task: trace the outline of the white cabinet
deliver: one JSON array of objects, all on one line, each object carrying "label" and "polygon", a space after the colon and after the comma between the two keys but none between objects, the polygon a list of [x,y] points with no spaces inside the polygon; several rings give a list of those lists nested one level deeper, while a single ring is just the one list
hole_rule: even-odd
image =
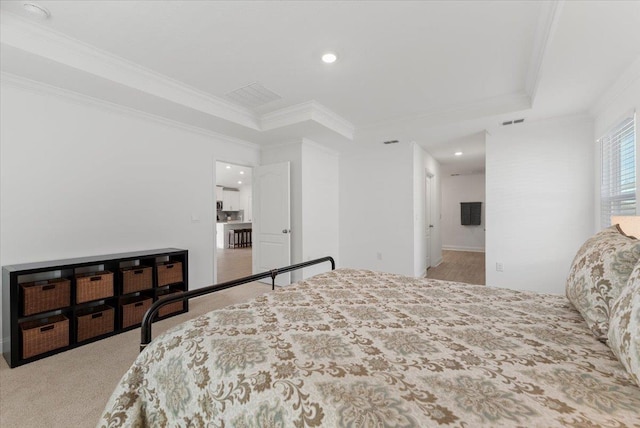
[{"label": "white cabinet", "polygon": [[223,190],[223,211],[236,211],[240,210],[240,201],[239,192],[237,191]]},{"label": "white cabinet", "polygon": [[216,189],[216,201],[222,201],[223,199],[223,187],[221,186],[216,186],[215,191]]},{"label": "white cabinet", "polygon": [[243,198],[241,207],[244,211],[244,220],[250,222],[252,221],[252,197],[250,193],[249,194],[245,194]]},{"label": "white cabinet", "polygon": [[242,219],[245,221],[252,221],[252,200],[251,202],[252,194],[252,189],[251,185],[244,185],[239,188],[240,205],[239,206],[243,213]]}]

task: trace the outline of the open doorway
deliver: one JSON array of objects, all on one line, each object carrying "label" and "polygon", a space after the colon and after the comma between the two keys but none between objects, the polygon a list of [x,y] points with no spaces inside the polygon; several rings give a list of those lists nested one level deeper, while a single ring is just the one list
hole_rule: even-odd
[{"label": "open doorway", "polygon": [[441,182],[442,196],[441,202],[442,218],[441,225],[442,235],[442,263],[438,266],[428,270],[428,278],[476,284],[485,284],[485,211],[485,185],[486,177],[484,169],[471,170],[467,172],[450,166],[445,166],[442,170]]},{"label": "open doorway", "polygon": [[433,229],[432,211],[433,207],[432,198],[432,177],[434,176],[426,171],[425,178],[425,229],[426,251],[426,261],[425,265],[427,270],[433,265],[432,254],[432,238],[431,234]]},{"label": "open doorway", "polygon": [[253,241],[252,224],[253,220],[252,197],[252,168],[250,167],[226,162],[216,161],[216,186],[215,190],[216,210],[216,226],[215,241],[217,265],[216,284],[252,274],[252,255]]}]

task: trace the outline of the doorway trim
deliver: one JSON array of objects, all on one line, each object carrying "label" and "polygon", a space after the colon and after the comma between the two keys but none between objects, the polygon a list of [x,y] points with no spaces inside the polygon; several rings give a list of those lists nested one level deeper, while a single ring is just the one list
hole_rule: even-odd
[{"label": "doorway trim", "polygon": [[434,179],[434,175],[429,170],[425,169],[424,184],[425,182],[424,195],[424,223],[425,231],[423,237],[425,244],[425,256],[426,260],[425,265],[425,277],[429,268],[433,266],[432,255],[432,244],[433,238],[432,233],[434,228],[433,213],[433,191],[432,180]]},{"label": "doorway trim", "polygon": [[[226,163],[242,167],[254,169],[257,165],[246,164],[241,161],[233,161],[217,158],[214,155],[213,160],[213,172],[211,194],[212,192],[212,204],[213,214],[217,214],[216,197],[217,175],[217,162]],[[218,264],[217,232],[217,221],[212,218],[213,228],[212,238],[213,252],[213,261],[212,284],[217,284]],[[253,246],[252,248],[252,259],[253,257]]]}]

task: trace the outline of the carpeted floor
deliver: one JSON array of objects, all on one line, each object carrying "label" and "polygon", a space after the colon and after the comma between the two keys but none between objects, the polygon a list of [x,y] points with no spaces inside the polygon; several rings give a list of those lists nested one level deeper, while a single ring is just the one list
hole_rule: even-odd
[{"label": "carpeted floor", "polygon": [[[131,331],[96,342],[12,369],[9,368],[4,358],[0,358],[0,428],[58,427],[95,427],[108,399],[119,380],[135,359],[138,353],[140,337],[140,329]],[[179,323],[218,308],[245,301],[269,291],[271,287],[266,284],[254,282],[191,300],[189,312],[154,324],[153,329],[154,336]]]},{"label": "carpeted floor", "polygon": [[[99,341],[10,370],[4,358],[0,358],[0,428],[60,427],[94,427],[112,391],[138,354],[140,335],[140,329],[131,331]],[[270,285],[255,282],[192,300],[189,312],[154,324],[154,337],[172,326],[217,308],[249,300],[270,290]],[[428,277],[458,281],[484,284],[484,253],[469,253],[445,251],[443,263],[437,268],[429,269]]]}]

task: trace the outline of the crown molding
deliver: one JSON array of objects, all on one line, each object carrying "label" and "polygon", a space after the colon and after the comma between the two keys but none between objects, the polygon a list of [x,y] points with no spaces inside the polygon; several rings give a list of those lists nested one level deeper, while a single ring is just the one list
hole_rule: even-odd
[{"label": "crown molding", "polygon": [[540,124],[545,124],[549,125],[557,123],[571,122],[576,121],[587,121],[593,124],[593,117],[586,111],[580,111],[578,112],[570,113],[557,116],[545,116],[534,118],[528,118],[524,123],[511,126],[506,126],[497,125],[491,129],[495,134],[501,130],[515,131]]},{"label": "crown molding", "polygon": [[555,0],[551,1],[541,2],[541,10],[538,19],[532,52],[525,82],[525,90],[531,100],[532,105],[534,103],[542,73],[545,55],[557,28],[564,4],[564,0]]},{"label": "crown molding", "polygon": [[313,108],[311,100],[310,101],[279,109],[262,115],[260,123],[260,128],[265,131],[271,130],[309,120],[312,120],[312,112]]},{"label": "crown molding", "polygon": [[133,116],[171,127],[198,134],[207,137],[214,138],[222,142],[230,143],[240,145],[250,149],[259,150],[260,145],[206,129],[190,125],[136,109],[93,97],[73,91],[26,78],[5,72],[0,72],[0,83],[42,94],[57,96],[74,102],[83,106],[90,105],[96,107],[118,112],[129,116]]},{"label": "crown molding", "polygon": [[261,129],[265,131],[271,130],[291,125],[310,120],[312,120],[345,137],[352,140],[354,135],[355,129],[352,124],[331,110],[314,100],[312,100],[264,114],[261,119]]},{"label": "crown molding", "polygon": [[[434,124],[441,125],[452,122],[458,122],[462,119],[472,119],[480,117],[500,114],[493,111],[508,108],[509,111],[517,111],[526,110],[531,108],[531,99],[524,91],[510,94],[486,98],[484,99],[463,104],[451,105],[447,107],[429,112],[383,121],[356,129],[358,134],[378,128],[382,128],[414,121],[420,121],[424,123],[433,122]],[[471,117],[463,118],[466,115],[471,115]]]},{"label": "crown molding", "polygon": [[[54,30],[27,20],[11,12],[3,12],[0,16],[0,43],[48,59],[96,77],[105,79],[119,84],[166,100],[256,131],[267,131],[311,120],[349,139],[353,139],[355,126],[326,107],[314,101],[299,104],[260,116],[254,111],[218,97],[213,96],[183,83]],[[130,109],[141,114],[140,110]],[[93,96],[86,98],[96,100]]]},{"label": "crown molding", "polygon": [[589,110],[589,112],[593,117],[597,117],[599,115],[618,98],[633,84],[640,79],[640,55],[630,66],[626,68],[624,72],[620,75],[614,84],[605,90],[596,101]]},{"label": "crown molding", "polygon": [[325,106],[315,101],[312,101],[313,107],[312,115],[314,120],[328,128],[333,130],[339,134],[351,140],[353,140],[355,132],[355,128],[353,124]]},{"label": "crown molding", "polygon": [[250,110],[201,91],[168,77],[56,31],[31,22],[13,13],[4,11],[0,17],[0,38],[2,43],[118,83],[221,118],[258,131],[259,118]]}]

